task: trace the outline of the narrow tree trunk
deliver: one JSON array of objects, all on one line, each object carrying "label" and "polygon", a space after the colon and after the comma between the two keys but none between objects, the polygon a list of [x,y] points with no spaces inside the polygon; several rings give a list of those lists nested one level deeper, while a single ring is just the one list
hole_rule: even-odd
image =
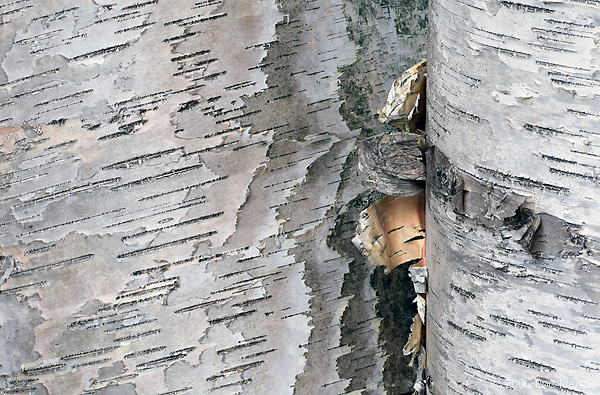
[{"label": "narrow tree trunk", "polygon": [[568,1],[549,2],[469,1],[438,0],[431,2],[428,89],[428,138],[435,147],[428,152],[427,262],[430,269],[427,323],[427,347],[431,394],[575,393],[595,394],[600,392],[600,336],[600,279],[598,203],[600,199],[598,184],[600,112],[596,71],[600,13],[596,3]]}]

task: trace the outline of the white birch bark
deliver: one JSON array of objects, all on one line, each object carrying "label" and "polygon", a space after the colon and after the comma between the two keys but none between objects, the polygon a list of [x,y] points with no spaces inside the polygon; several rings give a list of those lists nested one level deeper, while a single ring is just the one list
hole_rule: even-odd
[{"label": "white birch bark", "polygon": [[436,0],[430,3],[430,39],[428,49],[428,138],[435,147],[428,152],[427,262],[430,272],[427,321],[427,347],[431,394],[524,394],[543,393],[596,394],[600,392],[600,270],[599,249],[600,223],[598,219],[600,154],[600,81],[597,77],[600,12],[597,1],[474,1]]},{"label": "white birch bark", "polygon": [[[348,252],[356,224],[347,205],[363,190],[352,151],[362,127],[375,125],[375,107],[385,100],[387,86],[402,69],[423,57],[424,35],[399,36],[400,1],[380,5],[357,1],[251,0],[5,0],[0,2],[0,173],[0,367],[0,393],[55,394],[296,394],[399,391],[410,387],[410,377],[383,367],[391,360],[377,330],[381,319],[368,265]],[[411,17],[403,13],[405,34],[412,33]],[[386,293],[393,300],[395,288]]]}]

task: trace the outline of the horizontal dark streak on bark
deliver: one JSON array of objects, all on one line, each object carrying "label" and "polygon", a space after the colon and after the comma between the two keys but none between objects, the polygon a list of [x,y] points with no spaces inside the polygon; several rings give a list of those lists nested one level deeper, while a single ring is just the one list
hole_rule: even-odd
[{"label": "horizontal dark streak on bark", "polygon": [[257,361],[245,364],[235,366],[221,371],[220,374],[208,377],[206,380],[209,381],[215,381],[218,379],[226,377],[227,373],[236,372],[244,372],[245,370],[257,367],[261,365],[266,361]]},{"label": "horizontal dark streak on bark", "polygon": [[160,346],[146,349],[129,353],[124,356],[125,359],[131,359],[149,355],[153,353],[162,351],[166,349],[167,347],[163,345],[164,346]]},{"label": "horizontal dark streak on bark", "polygon": [[141,8],[149,5],[158,3],[158,0],[149,0],[149,1],[138,3],[133,4],[122,8],[123,11],[128,11],[128,10]]},{"label": "horizontal dark streak on bark", "polygon": [[103,180],[95,182],[91,182],[84,185],[78,186],[65,190],[48,195],[43,196],[16,204],[14,207],[22,207],[27,205],[36,204],[45,201],[73,195],[73,194],[83,192],[87,192],[111,184],[119,182],[122,179],[119,177]]},{"label": "horizontal dark streak on bark", "polygon": [[18,238],[25,237],[34,234],[58,228],[64,226],[66,226],[85,221],[94,218],[119,212],[123,212],[124,208],[120,208],[110,211],[101,213],[94,215],[73,220],[43,228],[28,232],[17,235]]},{"label": "horizontal dark streak on bark", "polygon": [[76,257],[71,258],[32,268],[23,270],[15,271],[11,273],[10,277],[18,277],[35,273],[49,270],[58,268],[69,265],[86,261],[94,258],[95,254],[87,254]]},{"label": "horizontal dark streak on bark", "polygon": [[153,176],[147,177],[133,181],[111,188],[111,190],[116,191],[134,186],[139,185],[150,182],[173,176],[177,176],[186,172],[198,169],[204,166],[202,163],[199,164],[185,167],[176,169],[163,173]]},{"label": "horizontal dark streak on bark", "polygon": [[107,363],[107,362],[111,361],[111,358],[104,358],[102,359],[89,361],[76,364],[73,365],[73,369],[77,370],[80,369],[86,368],[92,366],[103,364]]},{"label": "horizontal dark streak on bark", "polygon": [[181,27],[186,27],[205,22],[210,21],[227,16],[227,13],[219,13],[221,14],[216,14],[206,17],[201,18],[187,22],[177,24]]},{"label": "horizontal dark streak on bark", "polygon": [[111,384],[119,382],[137,377],[140,374],[134,373],[132,374],[128,374],[109,378],[96,381],[93,382],[94,384],[98,383],[100,384],[111,383]]},{"label": "horizontal dark streak on bark", "polygon": [[126,307],[134,306],[140,303],[144,303],[153,301],[159,299],[168,295],[168,293],[160,294],[151,296],[146,298],[138,299],[126,302],[118,303],[109,305],[98,309],[98,312],[115,311],[120,309]]},{"label": "horizontal dark streak on bark", "polygon": [[178,192],[194,188],[203,186],[227,179],[228,177],[226,174],[225,176],[217,177],[216,178],[199,183],[192,185],[176,189],[171,191],[165,192],[158,194],[152,195],[139,199],[139,201],[142,201],[149,200],[169,194]]},{"label": "horizontal dark streak on bark", "polygon": [[108,347],[102,348],[83,351],[67,355],[64,356],[59,359],[63,360],[69,360],[88,357],[95,356],[107,353],[115,350],[119,348],[118,346],[111,346],[113,347]]},{"label": "horizontal dark streak on bark", "polygon": [[[217,355],[222,355],[227,354],[231,352],[245,349],[265,342],[268,340],[265,338],[261,338],[263,339],[255,340],[243,343],[230,347],[218,350],[216,352]],[[262,336],[265,337],[267,336]]]},{"label": "horizontal dark streak on bark", "polygon": [[530,187],[534,187],[540,189],[546,189],[551,190],[557,192],[569,193],[569,189],[555,185],[546,183],[525,177],[516,175],[512,175],[501,171],[488,168],[481,166],[475,165],[476,169],[488,174],[492,175],[500,180],[509,180],[514,181],[519,184],[523,186]]},{"label": "horizontal dark streak on bark", "polygon": [[184,149],[184,146],[170,149],[156,152],[137,156],[132,158],[121,161],[108,165],[102,167],[102,170],[122,168],[129,168],[131,165],[140,164],[152,159],[159,158],[165,155],[170,154],[174,152],[179,151]]},{"label": "horizontal dark streak on bark", "polygon": [[79,55],[76,56],[72,58],[73,60],[77,61],[81,60],[100,55],[109,54],[109,53],[118,52],[123,49],[127,48],[129,45],[129,43],[123,43],[125,44],[121,44],[93,51]]},{"label": "horizontal dark streak on bark", "polygon": [[93,89],[88,89],[83,91],[77,92],[61,97],[34,104],[33,107],[34,108],[40,107],[48,104],[52,104],[60,101],[75,97],[77,97],[93,92]]},{"label": "horizontal dark streak on bark", "polygon": [[207,307],[212,306],[219,303],[224,302],[230,299],[231,298],[220,298],[222,299],[218,299],[210,301],[200,303],[181,308],[174,311],[175,314],[180,314],[189,312],[193,311]]},{"label": "horizontal dark streak on bark", "polygon": [[122,300],[120,299],[135,297],[159,291],[163,291],[166,290],[171,291],[179,287],[179,283],[176,281],[172,283],[152,288],[143,289],[136,291],[130,292],[116,296],[115,300]]},{"label": "horizontal dark streak on bark", "polygon": [[179,389],[161,393],[157,395],[175,395],[184,393],[190,391],[194,389],[193,387],[185,387]]},{"label": "horizontal dark streak on bark", "polygon": [[210,325],[214,325],[219,324],[225,322],[230,322],[239,318],[240,318],[251,315],[257,312],[255,311],[257,310],[248,310],[250,311],[245,311],[240,313],[224,316],[215,318],[208,321]]},{"label": "horizontal dark streak on bark", "polygon": [[162,331],[159,329],[154,329],[147,331],[138,333],[114,339],[113,341],[116,343],[127,341],[137,340],[150,336],[159,334]]},{"label": "horizontal dark streak on bark", "polygon": [[217,212],[180,222],[179,223],[167,226],[135,233],[131,235],[125,236],[120,239],[123,241],[153,233],[157,232],[161,232],[167,230],[189,225],[203,221],[221,216],[225,212]]},{"label": "horizontal dark streak on bark", "polygon": [[136,370],[148,370],[164,366],[186,357],[188,354],[196,349],[196,346],[192,346],[170,352],[170,355],[160,358],[142,363],[136,365]]},{"label": "horizontal dark streak on bark", "polygon": [[153,252],[176,245],[185,244],[191,241],[197,240],[209,237],[217,233],[215,230],[203,233],[197,235],[184,238],[169,242],[163,243],[158,245],[121,254],[117,256],[117,259],[122,259]]},{"label": "horizontal dark streak on bark", "polygon": [[61,69],[59,68],[55,68],[46,71],[34,74],[24,77],[23,77],[10,81],[0,84],[0,88],[5,86],[23,82],[28,81],[36,77],[42,76],[47,74],[56,73]]},{"label": "horizontal dark streak on bark", "polygon": [[66,367],[66,364],[62,363],[55,364],[42,366],[34,368],[23,368],[21,372],[27,376],[32,376],[45,374],[52,373],[62,370]]},{"label": "horizontal dark streak on bark", "polygon": [[241,386],[249,383],[252,382],[252,378],[248,378],[250,379],[246,379],[238,380],[238,381],[210,388],[208,391],[212,392],[213,391],[221,389],[239,385]]},{"label": "horizontal dark streak on bark", "polygon": [[0,290],[0,295],[10,294],[14,294],[20,291],[32,288],[44,287],[49,283],[46,281],[40,281],[38,282],[24,285]]},{"label": "horizontal dark streak on bark", "polygon": [[[173,205],[174,207],[147,215],[126,220],[116,223],[104,226],[104,228],[109,228],[119,226],[124,224],[133,222],[154,216],[161,215],[166,213],[175,211],[199,205],[205,204],[206,202],[205,196],[201,196],[196,198]],[[127,213],[120,215],[123,216],[130,215],[134,213]],[[144,210],[144,211],[158,208],[159,206],[154,207],[149,209]]]},{"label": "horizontal dark streak on bark", "polygon": [[463,328],[456,324],[448,320],[449,321],[447,321],[451,328],[455,329],[455,330],[464,335],[473,339],[483,341],[487,341],[486,337],[480,335],[468,329]]}]

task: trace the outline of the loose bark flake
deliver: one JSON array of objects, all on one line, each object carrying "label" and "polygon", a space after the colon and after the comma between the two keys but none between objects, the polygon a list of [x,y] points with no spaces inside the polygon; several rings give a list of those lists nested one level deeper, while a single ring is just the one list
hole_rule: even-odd
[{"label": "loose bark flake", "polygon": [[425,255],[425,223],[423,215],[425,211],[424,192],[410,197],[403,197],[387,196],[374,204],[361,213],[361,218],[357,233],[357,242],[373,265],[382,265],[388,273],[398,265],[409,262],[418,263]]}]

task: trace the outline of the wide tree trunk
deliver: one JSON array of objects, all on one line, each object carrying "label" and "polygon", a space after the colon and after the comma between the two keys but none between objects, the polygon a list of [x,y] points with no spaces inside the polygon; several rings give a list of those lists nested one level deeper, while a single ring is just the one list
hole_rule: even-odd
[{"label": "wide tree trunk", "polygon": [[597,77],[600,12],[596,2],[560,1],[537,2],[433,0],[430,5],[430,22],[427,137],[434,148],[428,151],[427,263],[430,271],[427,322],[427,342],[429,385],[431,394],[520,394],[545,393],[600,394],[600,261],[599,256],[600,224],[598,220],[600,153],[600,81]]},{"label": "wide tree trunk", "polygon": [[402,393],[412,387],[412,375],[401,350],[412,316],[403,289],[413,289],[404,272],[373,271],[351,242],[360,211],[379,196],[364,189],[353,149],[359,136],[372,135],[379,126],[374,115],[395,76],[424,57],[426,1],[387,1],[381,4],[363,0],[253,0],[124,0],[15,0],[0,3],[0,103],[1,145],[0,170],[0,392],[50,394],[273,394]]}]

